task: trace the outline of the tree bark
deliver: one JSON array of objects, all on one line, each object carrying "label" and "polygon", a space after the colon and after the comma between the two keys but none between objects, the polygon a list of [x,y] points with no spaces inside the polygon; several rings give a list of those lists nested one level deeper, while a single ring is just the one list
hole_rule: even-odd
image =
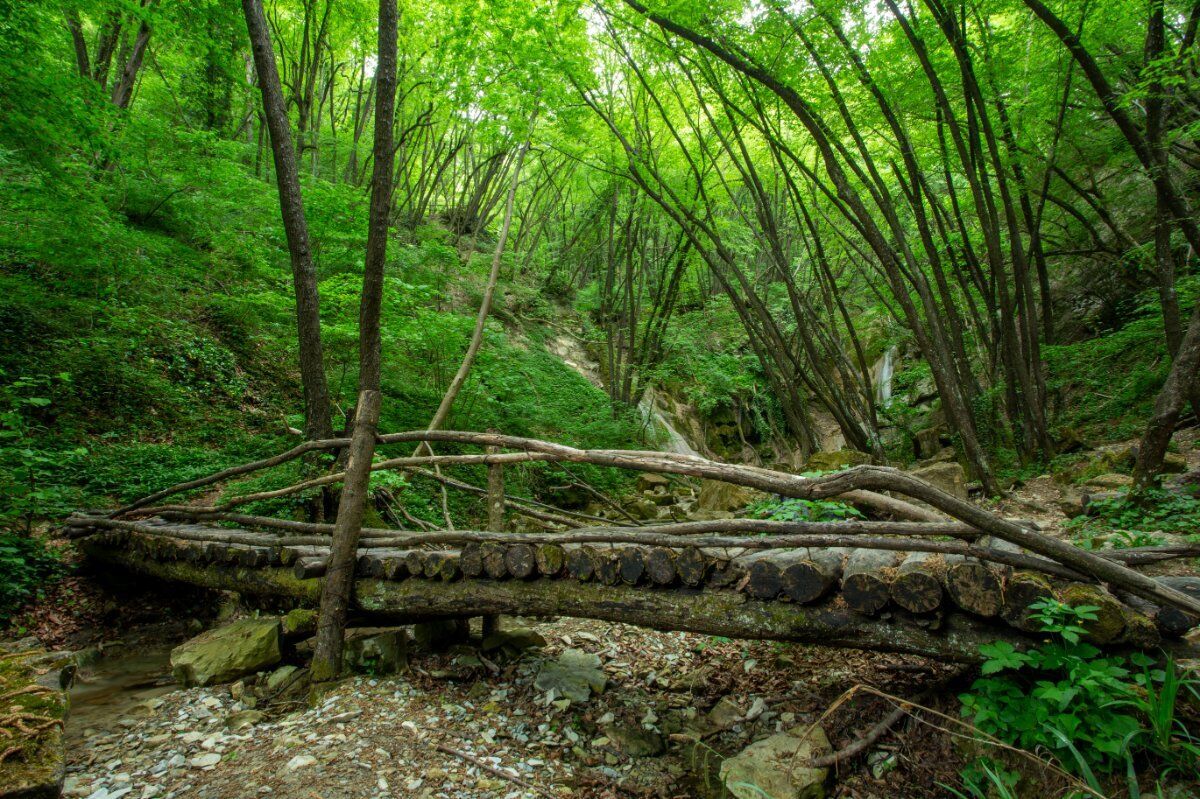
[{"label": "tree bark", "polygon": [[305,407],[305,436],[310,439],[330,438],[332,434],[330,398],[323,358],[318,285],[300,187],[295,151],[292,146],[290,128],[267,23],[264,16],[261,0],[242,0],[243,7],[263,100],[264,116],[270,136],[283,222],[289,249],[296,301],[300,367]]},{"label": "tree bark", "polygon": [[347,470],[347,478],[343,488],[333,535],[329,564],[322,588],[316,646],[311,667],[311,676],[314,682],[328,681],[337,677],[342,667],[342,650],[345,621],[351,601],[359,537],[369,491],[370,468],[376,439],[381,397],[378,391],[362,391],[359,396]]}]

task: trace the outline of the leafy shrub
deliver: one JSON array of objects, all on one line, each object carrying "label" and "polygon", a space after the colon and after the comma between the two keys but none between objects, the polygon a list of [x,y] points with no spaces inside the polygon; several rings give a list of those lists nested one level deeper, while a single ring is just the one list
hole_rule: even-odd
[{"label": "leafy shrub", "polygon": [[1100,650],[1083,640],[1083,622],[1094,620],[1097,608],[1084,605],[1073,607],[1048,597],[1033,605],[1033,617],[1055,640],[1021,653],[1004,641],[981,646],[982,675],[961,698],[963,716],[970,716],[976,727],[1006,743],[1033,751],[1051,751],[1063,767],[1093,782],[1096,774],[1106,775],[1120,769],[1136,775],[1135,759],[1150,756],[1190,775],[1197,773],[1200,749],[1175,712],[1180,691],[1193,691],[1193,683],[1180,677],[1169,659],[1163,668],[1154,668],[1154,660],[1140,652],[1128,657],[1102,656]]},{"label": "leafy shrub", "polygon": [[1154,533],[1191,534],[1200,528],[1200,499],[1160,489],[1153,489],[1134,499],[1123,490],[1112,496],[1096,498],[1089,503],[1089,515],[1075,518],[1068,523],[1068,529],[1085,547],[1094,548],[1103,539],[1111,546],[1119,548],[1161,544],[1163,540]]},{"label": "leafy shrub", "polygon": [[748,506],[748,511],[753,518],[790,522],[819,522],[840,521],[857,518],[865,518],[859,510],[845,503],[834,500],[810,500],[795,498],[779,498],[759,501]]},{"label": "leafy shrub", "polygon": [[0,623],[5,620],[49,581],[61,575],[65,568],[58,552],[48,547],[42,539],[13,532],[0,531]]}]

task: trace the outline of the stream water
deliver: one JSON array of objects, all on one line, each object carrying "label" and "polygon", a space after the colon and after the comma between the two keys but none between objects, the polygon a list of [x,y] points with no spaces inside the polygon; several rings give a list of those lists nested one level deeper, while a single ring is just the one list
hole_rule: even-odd
[{"label": "stream water", "polygon": [[66,729],[67,746],[83,742],[85,730],[110,729],[131,713],[139,704],[178,689],[170,674],[169,658],[174,642],[140,642],[135,645],[112,646],[93,663],[79,669],[70,694],[70,712]]}]

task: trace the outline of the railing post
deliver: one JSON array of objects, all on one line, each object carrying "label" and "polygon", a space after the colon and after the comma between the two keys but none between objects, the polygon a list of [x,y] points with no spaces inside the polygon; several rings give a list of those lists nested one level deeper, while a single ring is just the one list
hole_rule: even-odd
[{"label": "railing post", "polygon": [[[487,529],[492,532],[503,532],[505,528],[505,508],[504,465],[499,463],[492,463],[487,465],[487,514],[488,518]],[[485,639],[499,630],[499,616],[493,615],[482,616],[482,635]],[[488,454],[495,454],[499,453],[499,447],[489,446],[485,449]],[[498,433],[496,429],[488,429],[488,433]]]}]

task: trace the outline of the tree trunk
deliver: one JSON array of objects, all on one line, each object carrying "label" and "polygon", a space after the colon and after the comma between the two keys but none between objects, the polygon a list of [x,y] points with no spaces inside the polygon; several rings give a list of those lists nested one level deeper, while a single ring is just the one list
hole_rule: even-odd
[{"label": "tree trunk", "polygon": [[324,367],[320,328],[319,293],[300,187],[295,152],[292,146],[288,116],[284,102],[267,23],[264,17],[261,0],[242,0],[263,101],[264,115],[270,136],[283,222],[289,249],[296,301],[300,367],[305,405],[305,436],[310,439],[330,438],[332,433],[329,391]]},{"label": "tree trunk", "polygon": [[359,394],[353,435],[350,447],[346,481],[343,488],[333,535],[328,567],[322,588],[316,645],[311,668],[311,678],[315,683],[335,679],[341,671],[344,627],[351,600],[357,557],[357,547],[369,491],[370,469],[375,446],[381,397],[378,391],[365,390]]},{"label": "tree trunk", "polygon": [[536,108],[529,122],[529,133],[517,156],[507,195],[503,223],[494,251],[488,280],[478,314],[471,341],[461,363],[429,425],[428,430],[438,430],[446,420],[458,394],[470,373],[475,358],[481,346],[487,319],[491,309],[503,254],[511,226],[515,195],[525,157],[529,148],[533,125],[536,119],[537,112]]}]

